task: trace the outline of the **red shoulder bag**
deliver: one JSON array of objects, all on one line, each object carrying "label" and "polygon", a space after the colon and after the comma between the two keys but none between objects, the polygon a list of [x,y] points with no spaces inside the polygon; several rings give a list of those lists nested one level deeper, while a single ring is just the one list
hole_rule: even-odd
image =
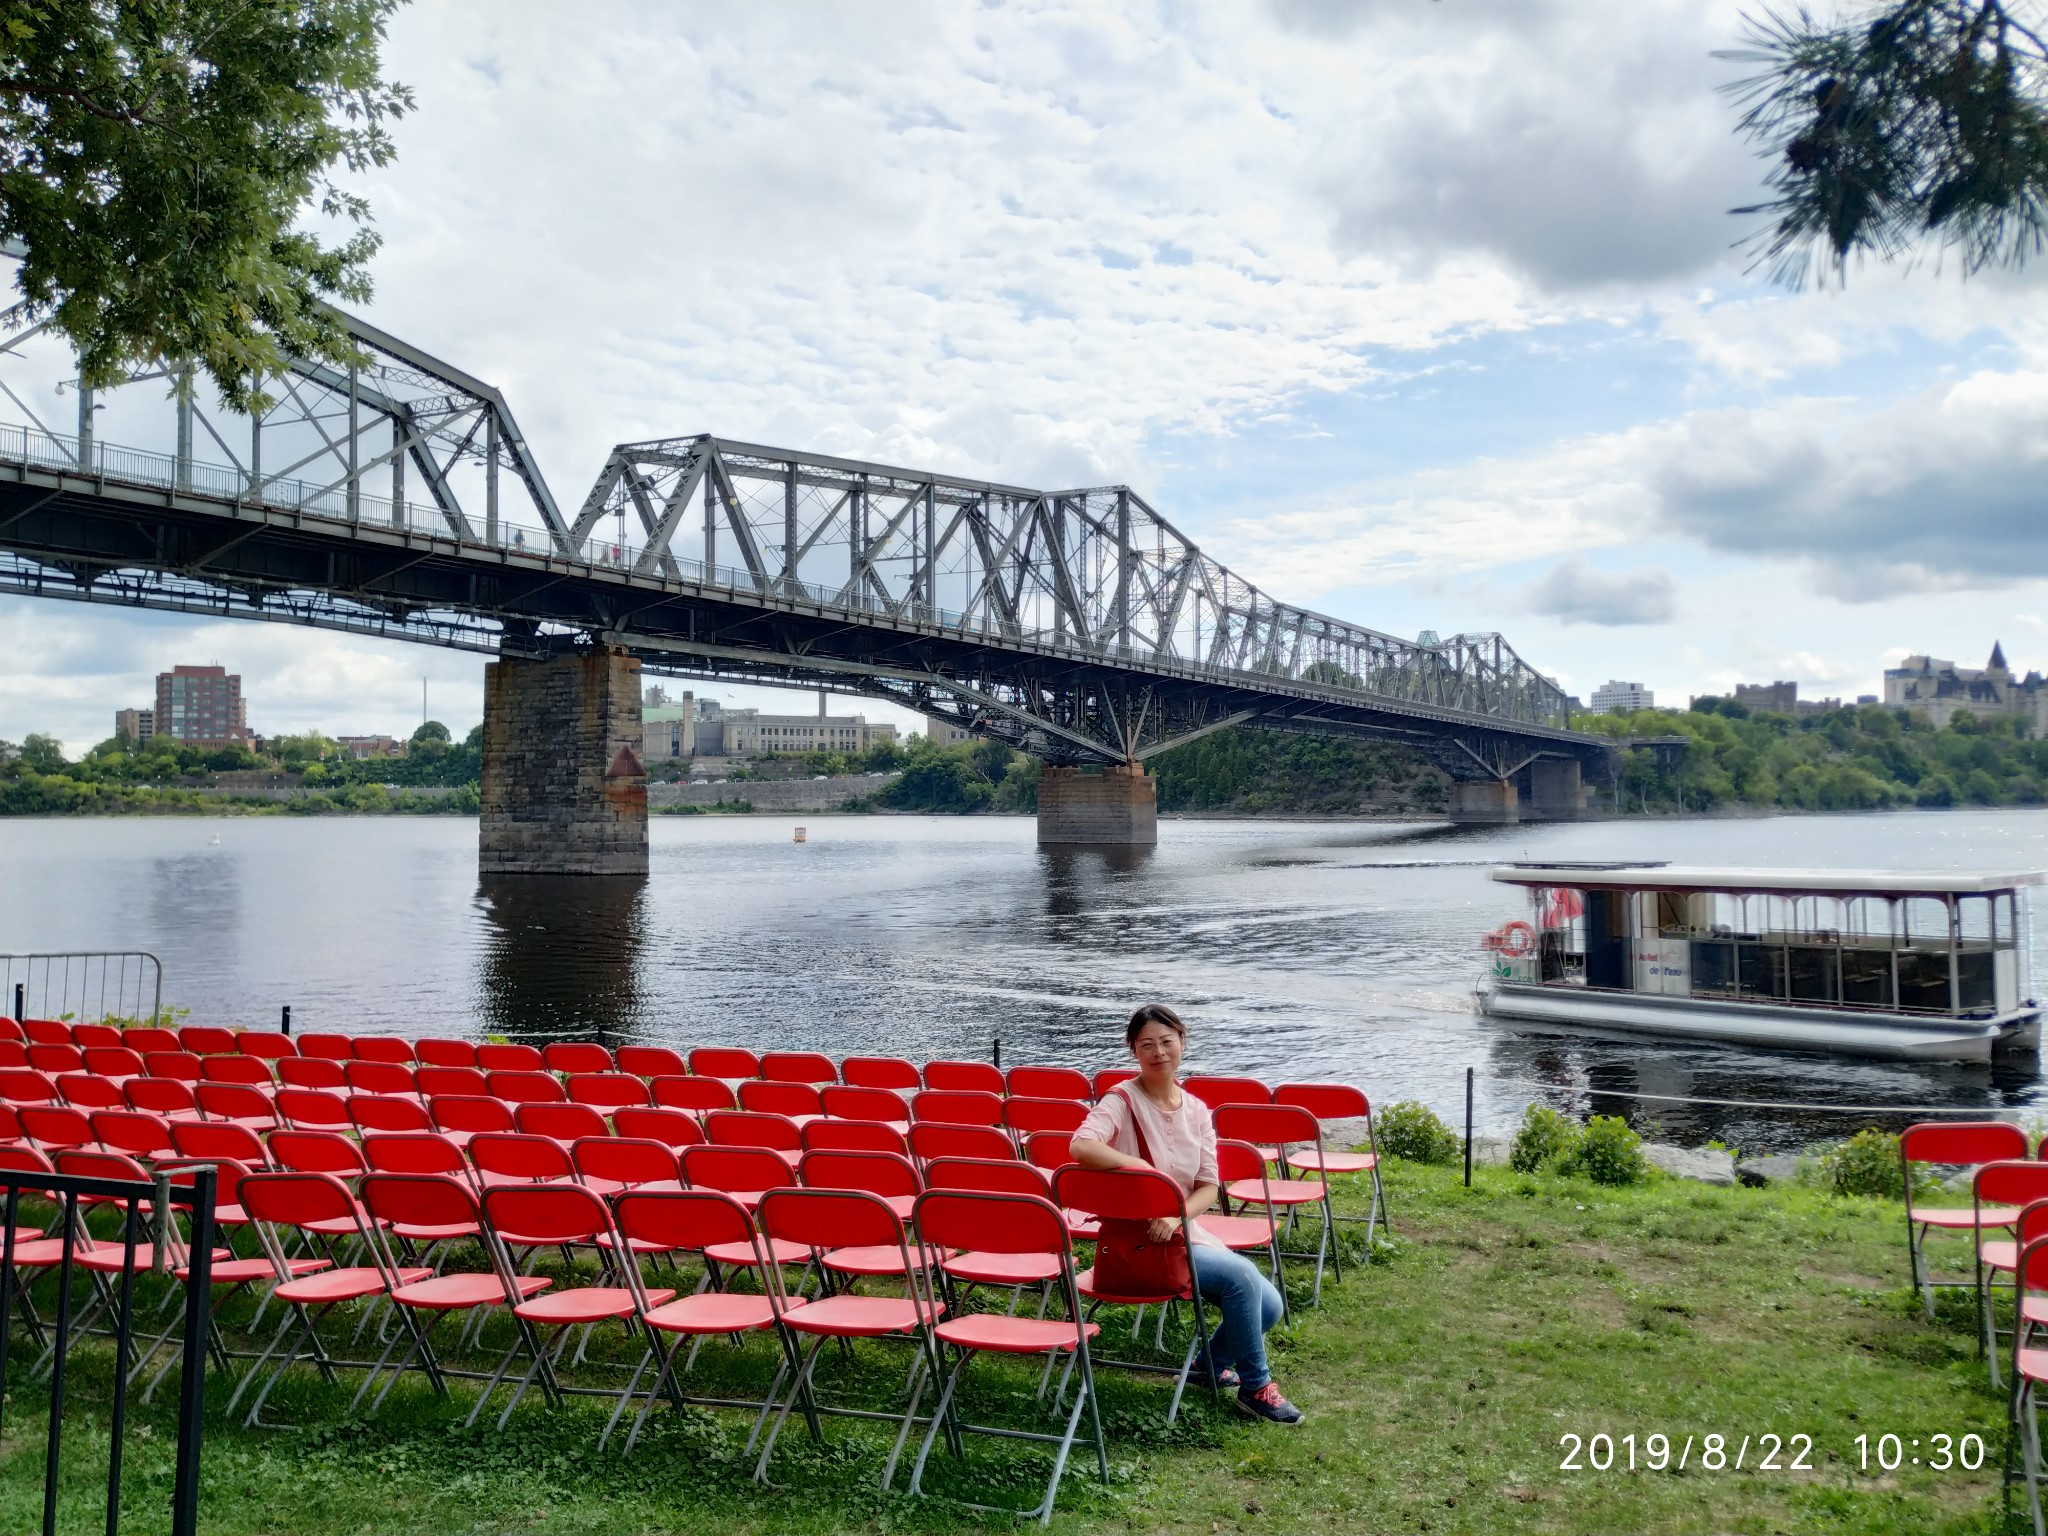
[{"label": "red shoulder bag", "polygon": [[[1161,1243],[1151,1237],[1149,1220],[1102,1217],[1097,1240],[1092,1289],[1106,1296],[1177,1295],[1192,1291],[1192,1270],[1185,1238],[1185,1221],[1169,1242]],[[1139,1116],[1127,1093],[1121,1087],[1110,1090],[1125,1101],[1138,1144],[1138,1155],[1149,1164],[1153,1162]]]}]

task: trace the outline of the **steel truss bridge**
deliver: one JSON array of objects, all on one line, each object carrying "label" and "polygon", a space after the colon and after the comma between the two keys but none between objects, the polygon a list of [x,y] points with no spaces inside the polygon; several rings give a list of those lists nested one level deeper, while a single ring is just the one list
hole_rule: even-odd
[{"label": "steel truss bridge", "polygon": [[[346,319],[361,354],[349,368],[302,360],[265,386],[271,403],[259,416],[205,409],[179,369],[136,375],[119,391],[81,391],[55,339],[12,313],[0,317],[0,423],[0,592],[304,625],[516,657],[596,645],[624,649],[654,673],[816,685],[888,699],[1063,764],[1132,764],[1229,724],[1419,745],[1457,780],[1505,779],[1536,758],[1571,758],[1604,773],[1610,741],[1569,731],[1564,695],[1495,634],[1405,640],[1277,601],[1203,552],[1125,485],[1049,492],[699,436],[619,445],[573,513],[558,507],[502,395],[478,380],[363,322]],[[77,425],[61,432],[36,411],[75,395]]]}]

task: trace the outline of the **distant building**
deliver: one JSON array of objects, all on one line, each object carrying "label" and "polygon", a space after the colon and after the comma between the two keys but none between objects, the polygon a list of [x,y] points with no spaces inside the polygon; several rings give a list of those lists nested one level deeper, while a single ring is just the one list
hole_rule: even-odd
[{"label": "distant building", "polygon": [[698,706],[692,691],[682,692],[679,702],[671,701],[659,686],[646,691],[642,711],[644,760],[650,762],[695,757],[698,753]]},{"label": "distant building", "polygon": [[246,744],[250,738],[240,676],[228,673],[222,666],[179,666],[157,676],[153,732],[183,743],[210,745]]},{"label": "distant building", "polygon": [[406,744],[390,736],[378,735],[362,736],[344,736],[336,738],[337,747],[352,760],[401,757],[406,754]]},{"label": "distant building", "polygon": [[2016,680],[2008,666],[2001,645],[1996,642],[1984,669],[1963,669],[1951,661],[1924,655],[1909,656],[1897,667],[1885,671],[1885,704],[1923,716],[1937,728],[1948,726],[1959,711],[1967,711],[1979,719],[2015,715],[2027,721],[2034,736],[2048,738],[2048,680],[2035,670]]},{"label": "distant building", "polygon": [[925,720],[925,734],[928,740],[936,745],[945,746],[968,744],[982,739],[979,735],[943,718],[927,716]]},{"label": "distant building", "polygon": [[723,754],[730,756],[819,751],[863,752],[881,742],[896,742],[896,727],[888,724],[870,724],[865,715],[833,716],[821,712],[816,715],[767,715],[751,709],[722,711]]},{"label": "distant building", "polygon": [[116,710],[115,719],[115,738],[131,748],[139,748],[153,737],[155,713],[153,709],[131,709]]},{"label": "distant building", "polygon": [[1733,691],[1734,701],[1743,705],[1753,713],[1764,712],[1794,714],[1798,707],[1798,685],[1796,681],[1775,681],[1768,684],[1737,684]]},{"label": "distant building", "polygon": [[1639,683],[1611,680],[1592,691],[1591,710],[1595,713],[1620,713],[1654,708],[1654,693]]}]

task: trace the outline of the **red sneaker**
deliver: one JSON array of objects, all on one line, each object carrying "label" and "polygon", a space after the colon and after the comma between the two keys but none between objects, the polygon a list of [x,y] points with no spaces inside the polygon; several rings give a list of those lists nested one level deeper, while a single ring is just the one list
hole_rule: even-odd
[{"label": "red sneaker", "polygon": [[1252,1390],[1241,1387],[1235,1399],[1235,1405],[1239,1412],[1266,1422],[1287,1426],[1298,1425],[1303,1419],[1302,1413],[1282,1396],[1276,1384],[1270,1381],[1262,1387]]}]

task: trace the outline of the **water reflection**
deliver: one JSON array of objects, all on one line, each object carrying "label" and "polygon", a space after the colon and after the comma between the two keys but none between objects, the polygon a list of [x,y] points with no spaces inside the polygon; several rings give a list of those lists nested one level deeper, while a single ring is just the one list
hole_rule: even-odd
[{"label": "water reflection", "polygon": [[614,1040],[633,1031],[644,1011],[640,974],[647,882],[638,876],[560,877],[481,876],[475,897],[485,933],[478,961],[478,1004],[487,1030],[538,1044],[554,1040]]}]

